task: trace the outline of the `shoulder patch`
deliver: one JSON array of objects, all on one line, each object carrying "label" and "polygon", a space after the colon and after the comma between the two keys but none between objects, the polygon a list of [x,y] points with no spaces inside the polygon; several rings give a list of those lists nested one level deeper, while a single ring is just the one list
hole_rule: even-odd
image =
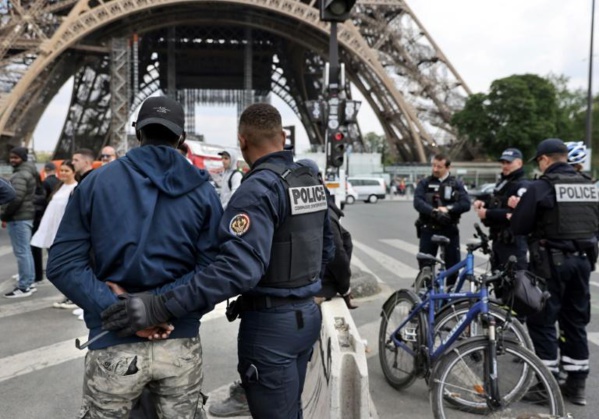
[{"label": "shoulder patch", "polygon": [[519,188],[516,194],[518,197],[522,197],[527,190],[527,188]]},{"label": "shoulder patch", "polygon": [[230,233],[236,236],[242,236],[248,231],[250,227],[251,221],[248,215],[244,213],[241,213],[234,216],[231,220],[229,225],[229,229]]}]

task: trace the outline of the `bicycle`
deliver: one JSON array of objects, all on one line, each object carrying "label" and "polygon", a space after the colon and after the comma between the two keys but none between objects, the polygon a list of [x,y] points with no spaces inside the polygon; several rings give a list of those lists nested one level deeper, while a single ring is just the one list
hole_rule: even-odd
[{"label": "bicycle", "polygon": [[[461,417],[464,413],[489,414],[500,412],[503,418],[507,409],[522,408],[528,415],[533,407],[538,410],[545,409],[544,414],[564,415],[564,404],[557,383],[552,375],[534,354],[519,343],[503,336],[503,331],[497,329],[495,319],[489,309],[488,284],[501,280],[506,273],[502,272],[478,278],[479,290],[475,292],[435,292],[435,286],[431,288],[423,301],[412,290],[399,290],[384,304],[379,339],[379,357],[386,380],[397,389],[405,388],[418,377],[426,377],[431,385],[431,400],[435,417],[445,417],[457,408]],[[435,313],[435,302],[439,300],[455,300],[464,298],[475,301],[466,313],[440,342],[435,343],[434,335]],[[459,342],[463,333],[480,315],[485,334]],[[544,403],[535,404],[521,401],[524,395],[531,390],[531,385],[536,377],[539,389],[534,395]],[[402,319],[398,326],[388,329],[390,318],[399,306]],[[503,362],[507,353],[509,362]]]},{"label": "bicycle", "polygon": [[[444,267],[444,260],[445,245],[449,244],[449,239],[443,236],[433,236],[431,240],[439,245],[441,256],[437,258],[431,255],[422,253],[417,254],[417,260],[426,260],[432,264],[425,266],[414,282],[413,288],[421,298],[425,299],[433,286],[436,293],[443,292],[445,288],[445,279],[459,271],[458,278],[453,292],[460,292],[465,282],[469,281],[471,286],[470,291],[475,293],[474,268],[474,252],[480,249],[483,254],[490,254],[489,238],[481,229],[478,223],[474,224],[476,232],[475,237],[480,240],[466,245],[467,253],[466,257],[455,265],[436,274],[434,269],[437,263]],[[440,299],[435,302],[437,320],[435,323],[434,336],[440,336],[445,332],[450,331],[459,320],[470,308],[472,299],[461,298],[447,304],[447,301]],[[497,300],[489,300],[489,314],[495,318],[497,325],[504,334],[509,333],[512,338],[520,342],[529,349],[533,350],[533,344],[523,324],[512,316],[510,310],[505,310]],[[478,336],[479,323],[474,321],[468,328],[469,336]]]}]

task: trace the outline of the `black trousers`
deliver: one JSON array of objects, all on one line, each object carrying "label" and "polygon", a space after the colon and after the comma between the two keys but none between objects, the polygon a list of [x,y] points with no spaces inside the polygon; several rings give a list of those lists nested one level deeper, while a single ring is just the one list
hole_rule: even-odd
[{"label": "black trousers", "polygon": [[[445,257],[444,261],[446,265],[446,269],[458,263],[461,260],[459,233],[457,225],[452,225],[437,229],[433,229],[426,226],[422,228],[421,233],[419,247],[420,252],[437,256],[438,244],[432,242],[432,235],[439,235],[444,236],[450,239],[450,243],[445,247]],[[452,286],[457,281],[457,275],[453,275],[447,278],[446,283],[447,286]],[[424,261],[419,261],[419,266],[420,270],[424,266],[430,265],[430,262]]]},{"label": "black trousers", "polygon": [[[551,295],[543,311],[527,318],[528,330],[538,356],[555,375],[560,368],[570,376],[577,378],[587,378],[589,371],[589,354],[586,327],[590,320],[590,295],[589,284],[591,268],[590,263],[585,256],[567,256],[557,264],[552,263],[552,277],[547,279],[547,288]],[[560,333],[559,341],[556,331],[556,321],[559,325]]]}]

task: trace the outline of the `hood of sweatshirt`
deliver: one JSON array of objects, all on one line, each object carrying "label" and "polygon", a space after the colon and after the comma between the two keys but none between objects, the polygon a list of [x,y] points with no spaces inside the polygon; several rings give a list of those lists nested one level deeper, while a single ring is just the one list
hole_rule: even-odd
[{"label": "hood of sweatshirt", "polygon": [[146,145],[134,149],[128,152],[126,157],[134,168],[149,178],[154,185],[162,192],[172,197],[176,197],[184,194],[208,181],[209,177],[208,173],[190,164],[188,160],[173,148],[166,146],[160,146]]}]

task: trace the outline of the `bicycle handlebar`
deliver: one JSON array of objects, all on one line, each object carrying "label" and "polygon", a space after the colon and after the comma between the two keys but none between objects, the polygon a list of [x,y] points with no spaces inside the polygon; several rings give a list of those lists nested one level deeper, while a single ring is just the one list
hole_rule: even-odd
[{"label": "bicycle handlebar", "polygon": [[499,271],[495,271],[495,272],[489,275],[484,276],[481,278],[484,283],[488,284],[502,280],[506,277],[513,278],[515,274],[516,270],[517,262],[517,258],[513,255],[509,257],[509,258],[505,265],[503,270]]},{"label": "bicycle handlebar", "polygon": [[491,250],[489,246],[489,239],[488,235],[483,232],[478,223],[474,223],[474,227],[476,231],[473,237],[480,239],[480,243],[472,244],[468,244],[467,246],[472,252],[480,248],[484,254],[490,254]]}]

